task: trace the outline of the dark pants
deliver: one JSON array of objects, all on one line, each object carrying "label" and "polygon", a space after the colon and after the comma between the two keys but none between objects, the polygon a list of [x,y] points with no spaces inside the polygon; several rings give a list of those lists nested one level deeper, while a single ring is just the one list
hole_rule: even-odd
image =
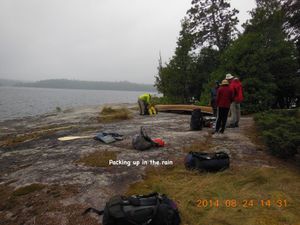
[{"label": "dark pants", "polygon": [[140,115],[148,115],[148,104],[144,101],[140,99],[138,99],[138,103],[139,107]]},{"label": "dark pants", "polygon": [[216,117],[217,117],[217,110],[216,101],[215,100],[211,100],[211,106],[213,110],[213,116]]},{"label": "dark pants", "polygon": [[229,111],[229,108],[225,108],[219,107],[218,109],[218,113],[216,127],[216,132],[220,132],[219,131],[222,133],[224,132],[226,125],[228,115]]}]

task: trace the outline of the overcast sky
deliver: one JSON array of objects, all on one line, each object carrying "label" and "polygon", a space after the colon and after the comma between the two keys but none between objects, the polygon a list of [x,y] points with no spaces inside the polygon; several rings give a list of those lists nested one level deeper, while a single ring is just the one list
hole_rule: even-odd
[{"label": "overcast sky", "polygon": [[[186,12],[191,6],[190,1],[180,0],[0,0],[0,78],[28,80],[37,80],[59,78],[102,81],[128,81],[140,83],[154,83],[154,76],[157,72],[158,59],[160,50],[164,63],[173,55],[180,28],[180,20],[185,16]],[[240,10],[239,18],[242,23],[249,17],[247,12],[255,6],[255,0],[231,0],[232,6]]]}]

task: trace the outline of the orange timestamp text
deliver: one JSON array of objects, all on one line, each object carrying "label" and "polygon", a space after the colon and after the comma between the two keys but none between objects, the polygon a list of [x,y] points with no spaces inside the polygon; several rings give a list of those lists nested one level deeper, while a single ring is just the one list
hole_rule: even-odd
[{"label": "orange timestamp text", "polygon": [[276,207],[283,208],[288,206],[288,203],[286,199],[278,199],[274,200],[268,199],[245,199],[241,200],[233,199],[227,199],[223,200],[215,199],[198,199],[196,202],[196,206],[199,208],[220,208],[218,207],[235,208],[239,207],[248,208],[258,207],[265,208]]}]

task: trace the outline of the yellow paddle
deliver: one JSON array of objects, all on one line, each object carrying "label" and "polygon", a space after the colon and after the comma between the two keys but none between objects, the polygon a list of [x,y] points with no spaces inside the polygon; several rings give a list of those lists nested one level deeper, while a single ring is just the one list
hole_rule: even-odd
[{"label": "yellow paddle", "polygon": [[95,136],[64,136],[66,137],[61,137],[57,139],[60,141],[67,141],[71,140],[80,139],[92,138]]}]

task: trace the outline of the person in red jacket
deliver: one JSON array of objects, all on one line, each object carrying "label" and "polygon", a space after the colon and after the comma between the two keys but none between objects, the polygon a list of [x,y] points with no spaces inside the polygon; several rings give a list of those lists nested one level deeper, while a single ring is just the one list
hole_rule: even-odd
[{"label": "person in red jacket", "polygon": [[213,134],[218,132],[223,133],[225,129],[227,120],[228,114],[230,107],[231,103],[233,100],[233,92],[231,88],[230,89],[228,80],[223,80],[217,92],[217,96],[216,101],[218,109],[218,113],[215,131],[214,130]]},{"label": "person in red jacket", "polygon": [[238,78],[236,77],[231,81],[230,86],[234,92],[234,96],[233,101],[230,108],[231,115],[230,122],[228,126],[228,127],[232,128],[240,126],[239,125],[240,117],[241,115],[240,104],[243,100],[243,90],[242,85]]}]

